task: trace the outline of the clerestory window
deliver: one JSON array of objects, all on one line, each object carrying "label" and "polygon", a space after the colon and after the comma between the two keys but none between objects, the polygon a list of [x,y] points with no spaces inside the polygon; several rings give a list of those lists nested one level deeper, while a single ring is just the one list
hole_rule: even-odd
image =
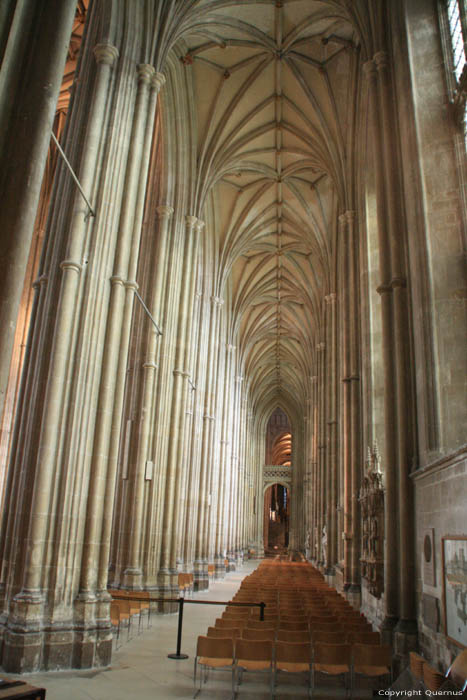
[{"label": "clerestory window", "polygon": [[463,129],[464,135],[464,143],[467,148],[467,78],[466,55],[467,33],[466,0],[444,0],[441,14],[442,25],[444,25],[446,62],[448,73],[448,80],[452,107],[455,120],[459,127]]}]

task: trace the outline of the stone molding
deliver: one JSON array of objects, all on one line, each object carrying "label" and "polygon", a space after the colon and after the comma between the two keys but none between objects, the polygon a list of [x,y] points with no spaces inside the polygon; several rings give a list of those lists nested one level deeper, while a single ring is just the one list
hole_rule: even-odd
[{"label": "stone molding", "polygon": [[118,48],[109,43],[100,43],[95,46],[93,50],[94,55],[97,63],[106,65],[113,66],[119,56]]},{"label": "stone molding", "polygon": [[159,219],[168,218],[170,218],[174,213],[174,209],[172,206],[168,205],[160,205],[155,209]]},{"label": "stone molding", "polygon": [[162,88],[165,84],[166,82],[166,78],[164,74],[160,72],[155,72],[153,76],[151,81],[152,85],[156,91],[158,94]]},{"label": "stone molding", "polygon": [[150,83],[155,71],[154,67],[149,64],[140,64],[137,66],[138,78],[138,84],[144,84],[148,85]]}]

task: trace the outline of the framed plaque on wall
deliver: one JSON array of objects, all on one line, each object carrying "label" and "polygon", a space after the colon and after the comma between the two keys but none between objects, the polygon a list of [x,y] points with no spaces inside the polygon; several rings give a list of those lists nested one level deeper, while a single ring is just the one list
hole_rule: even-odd
[{"label": "framed plaque on wall", "polygon": [[443,590],[444,621],[445,633],[448,638],[459,645],[467,646],[467,535],[447,535],[442,538],[442,556]]}]

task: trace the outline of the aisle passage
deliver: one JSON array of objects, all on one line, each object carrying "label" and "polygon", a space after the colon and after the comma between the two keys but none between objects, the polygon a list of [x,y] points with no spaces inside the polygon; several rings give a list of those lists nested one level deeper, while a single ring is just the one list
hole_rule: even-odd
[{"label": "aisle passage", "polygon": [[[47,700],[126,700],[131,697],[140,700],[169,700],[175,698],[187,700],[193,697],[193,665],[198,635],[206,635],[209,626],[213,626],[222,615],[224,606],[185,605],[182,652],[189,654],[189,659],[181,661],[168,660],[167,654],[176,650],[178,615],[153,615],[152,626],[138,635],[134,624],[133,637],[114,652],[112,666],[104,670],[80,671],[69,671],[32,674],[26,677],[29,683],[47,688]],[[257,570],[259,561],[246,561],[241,571],[229,573],[224,580],[213,582],[209,590],[195,594],[195,600],[209,600],[228,601],[234,599],[241,600],[254,581],[255,594],[261,592],[263,599],[271,595],[259,572],[270,569],[272,562],[264,561]],[[229,671],[212,674],[198,697],[202,699],[228,700],[231,696]],[[240,687],[237,697],[246,700],[267,700],[270,695],[267,675],[263,679],[256,674],[253,679],[248,678]],[[306,683],[303,679],[282,674],[275,695],[276,700],[307,697]],[[341,681],[321,680],[314,693],[315,698],[345,698],[345,691]],[[371,690],[359,687],[353,696],[356,700],[370,698],[372,694]],[[270,577],[285,584],[287,580],[282,571],[279,576]],[[270,603],[268,617],[274,613]],[[126,639],[126,632],[122,631],[122,641]],[[273,566],[275,575],[280,567]],[[258,588],[257,583],[262,580],[263,584]]]}]

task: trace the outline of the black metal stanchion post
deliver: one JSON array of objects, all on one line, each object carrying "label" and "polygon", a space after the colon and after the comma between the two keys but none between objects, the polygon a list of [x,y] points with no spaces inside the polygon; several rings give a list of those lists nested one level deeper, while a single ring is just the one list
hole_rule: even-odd
[{"label": "black metal stanchion post", "polygon": [[189,658],[188,655],[181,653],[182,626],[183,624],[183,616],[184,598],[181,597],[178,599],[179,605],[178,630],[177,635],[177,648],[176,653],[169,654],[168,658],[181,660]]}]

